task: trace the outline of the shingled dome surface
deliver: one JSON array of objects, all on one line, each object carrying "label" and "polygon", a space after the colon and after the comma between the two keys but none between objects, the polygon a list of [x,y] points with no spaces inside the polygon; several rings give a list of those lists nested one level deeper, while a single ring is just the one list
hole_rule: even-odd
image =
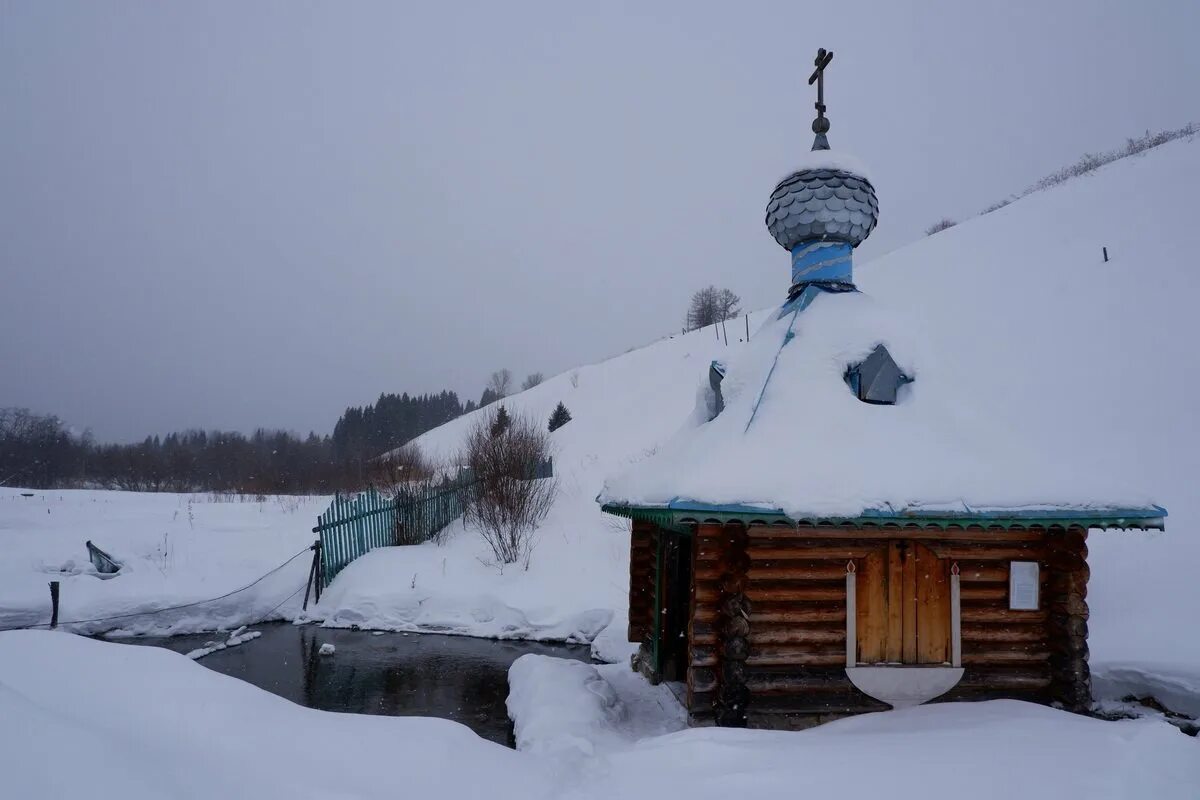
[{"label": "shingled dome surface", "polygon": [[847,242],[856,247],[869,235],[877,223],[879,208],[874,188],[866,178],[844,169],[818,168],[798,170],[781,181],[774,190],[767,206],[766,224],[776,241],[788,251],[806,240],[821,239]]}]

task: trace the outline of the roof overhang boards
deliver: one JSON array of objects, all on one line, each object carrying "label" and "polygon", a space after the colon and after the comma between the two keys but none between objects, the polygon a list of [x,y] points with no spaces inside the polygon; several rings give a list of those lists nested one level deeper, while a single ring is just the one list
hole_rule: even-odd
[{"label": "roof overhang boards", "polygon": [[883,532],[905,530],[959,530],[971,527],[989,530],[1021,530],[1078,527],[1099,529],[1165,530],[1166,510],[1157,506],[1135,509],[996,511],[966,513],[869,511],[855,517],[817,517],[794,519],[781,511],[737,505],[719,506],[676,501],[666,506],[635,506],[608,504],[601,506],[605,512],[630,519],[651,522],[662,528],[686,534],[697,524],[706,523],[779,526],[798,529],[829,528],[877,529]]}]

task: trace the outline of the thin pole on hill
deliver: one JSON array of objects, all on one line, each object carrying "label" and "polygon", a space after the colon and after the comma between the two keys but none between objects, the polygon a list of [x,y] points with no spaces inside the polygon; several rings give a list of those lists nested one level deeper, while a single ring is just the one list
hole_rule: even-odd
[{"label": "thin pole on hill", "polygon": [[746,342],[750,342],[749,319],[749,315],[748,313],[744,315],[746,331]]}]

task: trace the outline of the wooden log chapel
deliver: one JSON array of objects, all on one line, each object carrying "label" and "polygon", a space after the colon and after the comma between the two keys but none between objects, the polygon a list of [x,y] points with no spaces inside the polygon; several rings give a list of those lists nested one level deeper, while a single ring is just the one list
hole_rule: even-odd
[{"label": "wooden log chapel", "polygon": [[[691,426],[652,455],[610,480],[599,499],[605,511],[631,519],[628,638],[640,647],[632,665],[653,681],[676,682],[692,723],[794,729],[853,714],[927,702],[1014,698],[1084,710],[1092,702],[1088,667],[1087,536],[1091,528],[1163,529],[1166,511],[1120,484],[1102,484],[1094,464],[1072,469],[1053,442],[1022,440],[1023,424],[1003,425],[1004,419],[1034,420],[1042,410],[1037,397],[1005,397],[996,414],[959,415],[995,383],[994,367],[970,348],[998,334],[984,329],[927,332],[854,286],[851,251],[874,229],[878,213],[875,189],[857,161],[829,151],[822,76],[833,55],[821,50],[812,80],[819,84],[813,153],[775,188],[767,208],[767,226],[792,257],[792,281],[786,302],[731,364],[713,362]],[[934,352],[954,355],[954,369],[939,369]],[[945,338],[944,347],[928,347],[924,335]]]}]

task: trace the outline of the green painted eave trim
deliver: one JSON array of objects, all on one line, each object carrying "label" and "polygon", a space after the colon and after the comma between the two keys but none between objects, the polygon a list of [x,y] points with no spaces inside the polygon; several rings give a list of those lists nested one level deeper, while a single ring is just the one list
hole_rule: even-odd
[{"label": "green painted eave trim", "polygon": [[716,507],[709,509],[673,509],[660,506],[633,506],[603,503],[601,511],[632,520],[650,522],[662,528],[680,533],[690,533],[694,525],[701,523],[727,523],[775,525],[795,528],[842,527],[889,530],[906,529],[931,529],[946,530],[973,527],[1005,530],[1059,527],[1083,527],[1089,529],[1110,529],[1165,530],[1165,509],[1160,516],[1142,512],[1127,515],[1087,515],[1079,512],[1034,514],[1024,513],[1018,516],[955,514],[932,514],[918,515],[792,518],[779,511],[749,509],[744,507],[733,510]]}]

